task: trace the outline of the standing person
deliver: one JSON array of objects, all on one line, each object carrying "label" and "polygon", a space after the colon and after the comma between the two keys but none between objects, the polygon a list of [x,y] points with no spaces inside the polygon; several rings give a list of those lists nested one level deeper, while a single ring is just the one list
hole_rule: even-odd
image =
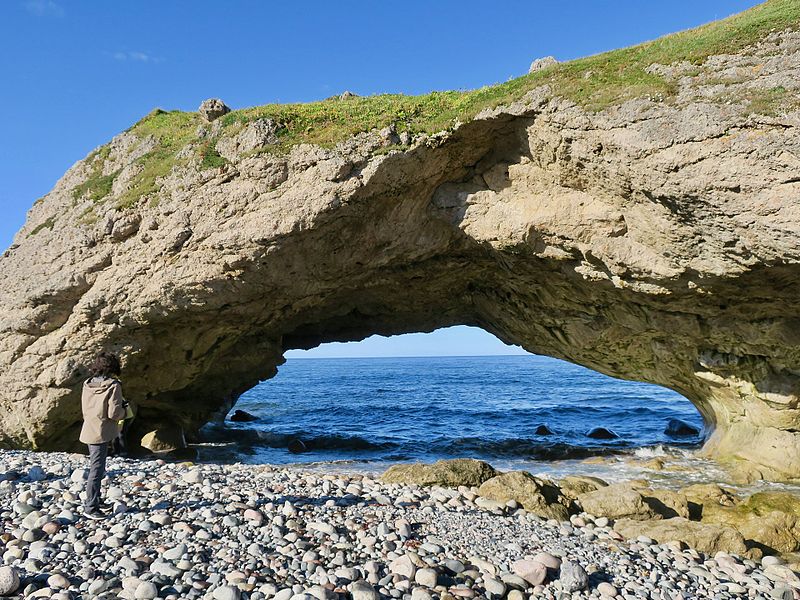
[{"label": "standing person", "polygon": [[86,485],[86,498],[84,504],[84,514],[89,518],[96,520],[106,518],[102,511],[110,506],[101,503],[100,492],[101,482],[104,476],[109,442],[116,438],[120,430],[119,421],[126,417],[127,403],[123,397],[121,383],[114,377],[120,374],[121,369],[118,357],[112,353],[103,352],[97,356],[90,367],[91,377],[84,382],[82,393],[82,410],[84,422],[80,435],[80,441],[88,445],[89,453],[89,473]]}]

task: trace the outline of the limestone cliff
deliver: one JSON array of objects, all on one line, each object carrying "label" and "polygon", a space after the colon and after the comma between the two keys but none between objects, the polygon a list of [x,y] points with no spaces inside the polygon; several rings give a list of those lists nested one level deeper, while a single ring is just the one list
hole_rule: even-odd
[{"label": "limestone cliff", "polygon": [[[800,34],[786,27],[736,52],[646,67],[647,81],[668,92],[638,94],[590,107],[545,78],[515,99],[434,134],[392,125],[352,135],[330,146],[285,143],[291,125],[276,118],[239,118],[236,111],[207,124],[199,114],[155,113],[72,167],[47,196],[33,206],[12,247],[0,259],[0,436],[8,447],[65,448],[73,444],[80,419],[79,392],[83,365],[100,347],[119,351],[124,360],[126,394],[141,405],[139,430],[177,422],[190,435],[257,382],[274,375],[285,350],[382,334],[424,331],[455,324],[474,324],[533,352],[559,357],[614,376],[661,384],[679,391],[698,406],[711,432],[705,448],[714,455],[744,463],[757,477],[800,477],[800,114],[796,100],[800,84]],[[567,64],[550,68],[588,82],[603,75]]]}]

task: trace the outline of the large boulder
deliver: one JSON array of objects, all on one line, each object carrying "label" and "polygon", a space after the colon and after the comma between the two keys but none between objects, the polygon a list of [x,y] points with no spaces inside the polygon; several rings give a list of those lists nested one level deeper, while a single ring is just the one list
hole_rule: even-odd
[{"label": "large boulder", "polygon": [[758,492],[738,504],[726,506],[713,502],[704,504],[702,510],[702,523],[728,525],[738,530],[750,544],[766,553],[790,553],[800,550],[800,497],[786,492]]},{"label": "large boulder", "polygon": [[666,490],[653,490],[633,482],[624,482],[603,487],[578,495],[577,502],[584,511],[595,516],[602,516],[612,519],[625,519],[644,520],[678,517],[689,518],[689,512],[687,500],[683,494]]},{"label": "large boulder", "polygon": [[659,543],[666,543],[672,541],[683,542],[699,551],[711,554],[721,551],[742,555],[746,555],[748,551],[743,535],[731,527],[720,525],[710,525],[696,522],[679,517],[669,519],[650,521],[645,521],[630,519],[618,519],[614,525],[614,530],[629,539],[645,536]]},{"label": "large boulder", "polygon": [[574,475],[569,475],[558,481],[558,485],[565,496],[573,500],[577,499],[580,495],[594,491],[607,486],[609,484],[600,478],[590,476]]},{"label": "large boulder", "polygon": [[734,506],[738,501],[736,494],[731,490],[722,487],[717,484],[711,483],[705,484],[694,484],[681,488],[680,492],[691,502],[695,503],[702,506],[713,504],[724,506]]},{"label": "large boulder", "polygon": [[497,471],[492,466],[485,462],[473,459],[453,459],[438,461],[432,464],[418,463],[393,465],[382,474],[381,478],[383,482],[391,483],[411,484],[425,486],[457,487],[462,486],[477,486],[497,475]]},{"label": "large boulder", "polygon": [[217,98],[212,98],[203,101],[199,106],[198,111],[206,121],[210,122],[230,112],[230,108],[221,100]]},{"label": "large boulder", "polygon": [[533,60],[529,68],[529,73],[534,73],[548,68],[559,64],[559,61],[555,57],[551,56],[546,56]]},{"label": "large boulder", "polygon": [[561,493],[560,489],[552,482],[535,477],[529,473],[522,471],[512,471],[492,478],[484,482],[477,491],[479,495],[488,499],[503,503],[514,500],[526,510],[544,518],[550,518],[562,521],[569,519],[571,500]]},{"label": "large boulder", "polygon": [[602,487],[596,490],[578,495],[577,502],[583,511],[598,517],[602,516],[612,519],[631,519],[644,520],[656,518],[657,514],[645,500],[643,495],[636,489],[628,483],[622,483]]},{"label": "large boulder", "polygon": [[141,439],[140,444],[143,448],[155,453],[165,453],[183,449],[187,446],[183,431],[180,427],[172,426],[163,426],[145,434]]},{"label": "large boulder", "polygon": [[645,501],[653,510],[664,518],[681,517],[686,519],[690,518],[690,512],[686,496],[679,492],[668,490],[648,489],[642,491]]}]

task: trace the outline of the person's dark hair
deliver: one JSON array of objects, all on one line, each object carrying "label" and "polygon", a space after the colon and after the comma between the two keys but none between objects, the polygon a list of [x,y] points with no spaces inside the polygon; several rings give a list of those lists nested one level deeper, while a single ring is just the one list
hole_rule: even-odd
[{"label": "person's dark hair", "polygon": [[95,359],[90,366],[89,369],[93,376],[100,376],[109,377],[119,375],[121,371],[121,367],[119,359],[115,354],[107,352],[101,352]]}]

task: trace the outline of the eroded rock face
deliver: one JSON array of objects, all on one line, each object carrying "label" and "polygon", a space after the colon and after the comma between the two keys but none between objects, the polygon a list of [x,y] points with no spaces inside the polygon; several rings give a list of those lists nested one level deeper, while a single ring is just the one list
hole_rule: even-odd
[{"label": "eroded rock face", "polygon": [[[800,82],[800,36],[777,34],[742,56],[714,57],[699,70],[654,66],[653,73],[672,79],[680,94],[669,104],[642,98],[598,113],[586,112],[545,88],[440,135],[407,137],[403,152],[374,153],[388,141],[378,132],[360,135],[328,150],[302,145],[285,155],[240,150],[271,136],[270,123],[228,133],[220,120],[204,125],[229,163],[205,168],[190,143],[180,161],[132,206],[114,208],[140,168],[137,158],[152,150],[153,139],[124,133],[113,140],[101,166],[88,160],[77,163],[29,213],[28,221],[0,262],[5,285],[0,288],[0,434],[6,447],[67,448],[78,437],[81,367],[101,347],[122,353],[126,394],[140,404],[138,423],[142,433],[166,423],[180,424],[189,436],[204,422],[226,412],[242,392],[275,373],[286,349],[463,324],[479,326],[528,350],[569,360],[614,376],[656,383],[675,389],[696,404],[708,424],[707,452],[747,466],[756,477],[800,477],[800,144],[798,111],[761,116],[747,94],[781,84],[794,93]],[[102,203],[75,192],[96,169],[118,175]],[[710,77],[718,72],[747,74],[722,83]]]}]

